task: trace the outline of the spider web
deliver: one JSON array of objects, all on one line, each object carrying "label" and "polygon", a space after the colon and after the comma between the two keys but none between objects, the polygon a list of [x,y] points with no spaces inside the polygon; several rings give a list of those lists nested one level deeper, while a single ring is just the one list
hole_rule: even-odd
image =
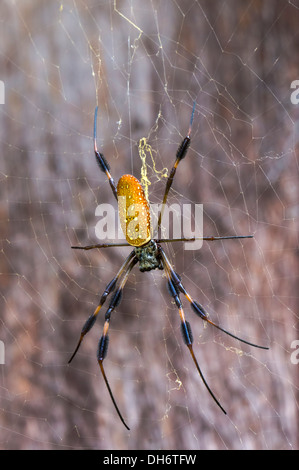
[{"label": "spider web", "polygon": [[[294,343],[298,338],[298,136],[298,103],[291,101],[291,83],[299,78],[297,65],[299,6],[295,1],[252,2],[222,1],[105,1],[91,0],[51,2],[1,2],[1,78],[5,89],[1,112],[1,250],[0,265],[1,305],[0,446],[5,449],[298,449],[298,362]],[[116,204],[104,174],[95,165],[92,136],[94,108],[98,104],[98,146],[108,160],[115,180],[126,172],[141,178],[142,163],[138,150],[142,137],[151,148],[145,164],[150,202],[159,203],[165,186],[164,168],[171,169],[178,146],[187,133],[194,100],[195,106],[191,145],[187,156],[180,165],[168,201],[174,204],[204,204],[204,235],[254,235],[254,239],[205,242],[200,250],[186,251],[181,242],[165,248],[188,293],[205,307],[211,319],[233,333],[255,343],[270,346],[270,351],[254,349],[241,343],[202,323],[184,300],[185,316],[192,326],[195,353],[209,385],[228,413],[225,417],[205,389],[181,336],[179,314],[167,291],[165,277],[161,272],[141,273],[135,267],[126,286],[122,302],[111,317],[109,352],[104,364],[118,404],[132,431],[127,431],[119,421],[98,368],[96,352],[103,325],[104,309],[70,366],[66,365],[86,319],[94,310],[107,283],[112,279],[129,251],[125,248],[84,252],[71,250],[71,245],[95,243],[96,208],[99,203]]]}]

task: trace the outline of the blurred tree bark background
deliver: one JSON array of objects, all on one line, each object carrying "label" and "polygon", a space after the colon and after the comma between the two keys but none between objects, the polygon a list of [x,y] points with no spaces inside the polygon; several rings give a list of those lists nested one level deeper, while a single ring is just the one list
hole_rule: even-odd
[{"label": "blurred tree bark background", "polygon": [[[0,338],[5,346],[5,364],[1,364],[1,407],[0,444],[2,449],[156,449],[298,449],[298,365],[291,362],[292,342],[298,338],[298,105],[291,103],[291,82],[299,78],[298,49],[299,4],[282,0],[242,2],[236,0],[159,2],[72,0],[53,2],[27,0],[23,2],[1,2],[0,78],[5,86],[5,103],[0,105],[1,165],[1,226],[0,279],[1,297]],[[117,401],[132,431],[127,432],[118,419],[97,366],[96,352],[103,325],[104,311],[70,366],[66,364],[77,342],[84,321],[95,308],[107,283],[116,273],[128,251],[124,249],[84,252],[72,251],[70,245],[95,243],[96,204],[115,202],[104,174],[98,169],[93,156],[93,116],[95,105],[99,106],[98,145],[110,163],[116,182],[123,173],[132,173],[140,179],[139,139],[146,136],[152,148],[157,171],[172,165],[178,145],[187,132],[194,99],[196,103],[190,151],[179,167],[169,202],[203,203],[205,235],[254,234],[254,240],[205,243],[200,251],[186,251],[181,243],[168,248],[170,257],[191,295],[204,305],[214,321],[250,341],[271,346],[269,351],[253,350],[203,325],[186,304],[186,315],[193,328],[195,353],[211,388],[229,414],[224,417],[203,386],[180,335],[179,315],[167,292],[165,279],[160,272],[140,273],[136,267],[128,283],[123,301],[112,316],[109,352],[104,365]],[[149,161],[150,202],[159,202],[166,182],[159,177]]]}]

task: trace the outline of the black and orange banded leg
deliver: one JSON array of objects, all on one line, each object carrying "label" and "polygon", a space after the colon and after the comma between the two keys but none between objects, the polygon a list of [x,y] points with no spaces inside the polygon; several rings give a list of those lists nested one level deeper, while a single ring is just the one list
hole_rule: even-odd
[{"label": "black and orange banded leg", "polygon": [[84,337],[90,330],[93,326],[96,320],[98,314],[106,300],[109,294],[114,290],[118,280],[127,269],[135,254],[134,249],[126,259],[116,275],[107,285],[102,295],[99,303],[93,314],[90,315],[84,324],[81,332],[79,340],[74,352],[68,362],[69,364],[73,360],[79,348]]},{"label": "black and orange banded leg", "polygon": [[196,301],[194,301],[190,295],[185,289],[181,281],[180,277],[173,269],[163,249],[161,252],[162,258],[164,262],[168,267],[170,274],[171,279],[177,290],[183,294],[187,299],[190,303],[193,310],[199,317],[219,330],[230,336],[235,339],[239,340],[241,342],[260,349],[264,349],[266,350],[270,348],[252,343],[244,339],[237,336],[221,327],[209,319],[203,307]]},{"label": "black and orange banded leg", "polygon": [[138,262],[138,258],[134,255],[133,257],[128,265],[125,273],[121,281],[119,286],[115,292],[111,300],[108,308],[105,315],[105,321],[102,335],[99,342],[98,348],[97,357],[101,372],[105,382],[112,401],[120,419],[124,425],[129,431],[129,428],[124,420],[115,400],[111,389],[103,366],[103,362],[107,354],[109,341],[109,337],[108,333],[110,322],[111,314],[113,311],[119,304],[121,300],[124,287],[127,281],[129,275],[134,265]]},{"label": "black and orange banded leg", "polygon": [[199,374],[203,382],[209,393],[215,402],[225,415],[226,412],[210,388],[202,372],[194,353],[193,346],[193,336],[190,323],[186,321],[184,312],[180,298],[179,291],[174,283],[171,278],[171,273],[163,255],[163,251],[160,246],[162,254],[162,258],[163,264],[167,279],[168,285],[168,289],[171,296],[174,300],[179,312],[181,323],[181,330],[184,341],[188,348],[194,363]]},{"label": "black and orange banded leg", "polygon": [[96,139],[97,117],[98,107],[95,108],[94,123],[94,149],[96,160],[100,168],[106,175],[115,198],[118,200],[117,193],[117,189],[114,181],[111,175],[110,171],[110,167],[103,154],[98,151],[97,146]]},{"label": "black and orange banded leg", "polygon": [[194,114],[195,108],[195,103],[194,101],[190,122],[189,129],[187,135],[183,140],[177,150],[175,162],[171,170],[168,178],[166,184],[162,205],[161,211],[160,211],[158,220],[157,231],[158,232],[160,228],[163,214],[165,205],[167,200],[168,194],[172,185],[177,168],[180,162],[186,155],[191,142],[191,138],[190,137]]}]

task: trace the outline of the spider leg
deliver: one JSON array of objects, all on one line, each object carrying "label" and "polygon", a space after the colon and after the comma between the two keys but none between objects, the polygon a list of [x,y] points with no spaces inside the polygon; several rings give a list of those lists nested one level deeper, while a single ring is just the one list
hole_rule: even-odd
[{"label": "spider leg", "polygon": [[115,288],[116,284],[118,280],[121,276],[127,269],[134,256],[134,249],[126,259],[116,275],[107,285],[102,295],[99,303],[93,314],[90,315],[84,324],[81,333],[78,343],[74,352],[68,362],[69,363],[72,361],[78,350],[84,337],[90,330],[93,326],[96,320],[98,314],[101,308],[105,302],[108,296]]},{"label": "spider leg", "polygon": [[[155,238],[155,242],[158,243],[163,243],[184,242],[193,242],[196,240],[203,240],[207,241],[212,242],[219,240],[237,240],[241,238],[253,238],[253,235],[227,235],[229,236],[217,237],[197,237],[167,238]],[[103,245],[92,245],[83,249],[100,248],[107,247]],[[70,248],[82,248],[79,246],[73,246]]]},{"label": "spider leg", "polygon": [[[190,237],[192,238],[187,237],[177,238],[159,239],[155,239],[156,244],[157,243],[163,243],[182,242],[193,242],[196,240],[215,241],[219,240],[238,239],[242,239],[253,238],[253,235],[245,235],[237,236],[239,235],[235,236],[220,236],[200,237]],[[90,247],[102,247],[101,245],[99,246],[95,245]],[[74,248],[82,248],[80,247],[71,247]],[[89,249],[91,248],[87,248],[85,249]]]},{"label": "spider leg", "polygon": [[189,128],[187,136],[183,140],[177,150],[175,162],[171,170],[167,181],[161,209],[158,220],[157,231],[158,232],[161,225],[162,218],[167,198],[175,176],[176,170],[181,160],[185,157],[191,142],[190,136],[193,119],[194,115],[195,107],[195,101],[193,107],[191,116]]},{"label": "spider leg", "polygon": [[209,393],[212,397],[221,410],[226,414],[226,412],[222,406],[213,393],[204,377],[204,376],[200,368],[197,360],[193,350],[193,337],[191,327],[189,322],[185,320],[185,317],[181,301],[179,296],[179,292],[175,285],[171,279],[171,276],[167,265],[164,264],[165,268],[166,275],[168,279],[168,287],[170,295],[172,296],[179,310],[180,317],[181,321],[181,330],[183,338],[189,350],[198,372],[201,378]]},{"label": "spider leg", "polygon": [[131,246],[127,243],[118,243],[120,244],[114,243],[110,243],[106,244],[98,244],[82,246],[71,246],[72,249],[76,249],[89,250],[97,248],[99,249],[101,248],[116,247]]},{"label": "spider leg", "polygon": [[181,281],[180,277],[173,269],[163,250],[161,250],[162,257],[170,272],[171,279],[175,286],[177,290],[184,294],[187,299],[190,303],[193,310],[198,316],[208,323],[215,327],[219,330],[232,337],[244,343],[257,348],[266,350],[270,348],[264,346],[258,345],[250,342],[237,336],[221,327],[209,319],[204,309],[198,302],[194,301],[190,295],[185,289]]},{"label": "spider leg", "polygon": [[110,167],[103,154],[99,152],[97,148],[96,137],[97,117],[98,107],[95,108],[94,123],[94,149],[96,160],[100,168],[106,175],[115,198],[118,200],[117,195],[117,189],[114,181],[111,175],[110,171]]},{"label": "spider leg", "polygon": [[130,429],[125,422],[115,400],[111,389],[103,366],[103,362],[107,354],[109,339],[108,333],[111,315],[113,311],[119,304],[121,300],[124,287],[131,271],[134,266],[138,261],[137,257],[135,255],[131,260],[117,290],[115,292],[112,298],[109,306],[105,315],[105,321],[103,329],[103,333],[99,341],[97,357],[101,372],[112,401],[119,417],[122,422],[127,429]]},{"label": "spider leg", "polygon": [[[195,240],[216,241],[220,240],[237,239],[242,239],[253,238],[253,235],[243,235],[239,236],[237,235],[235,236],[220,236],[198,237],[193,237],[189,238],[189,237],[162,239],[155,239],[155,243],[163,243],[184,242],[194,242]],[[120,244],[112,243],[108,243],[104,244],[98,244],[83,246],[71,246],[72,249],[76,249],[89,250],[97,248],[99,249],[103,248],[116,247],[131,246],[127,243],[118,243]]]}]

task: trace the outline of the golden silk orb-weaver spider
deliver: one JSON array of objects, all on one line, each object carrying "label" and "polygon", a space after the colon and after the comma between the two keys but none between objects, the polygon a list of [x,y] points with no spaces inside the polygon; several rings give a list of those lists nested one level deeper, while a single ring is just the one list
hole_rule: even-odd
[{"label": "golden silk orb-weaver spider", "polygon": [[[220,409],[226,414],[226,412],[210,388],[204,377],[193,350],[193,337],[190,323],[186,320],[180,296],[184,295],[190,304],[192,309],[201,319],[237,340],[254,347],[264,349],[270,349],[267,347],[256,345],[236,336],[212,321],[202,306],[192,298],[185,288],[179,275],[175,272],[160,243],[183,241],[194,241],[196,237],[175,239],[151,239],[151,226],[149,205],[140,182],[133,175],[123,175],[116,186],[110,172],[110,167],[104,156],[98,151],[96,141],[97,111],[96,107],[94,121],[94,149],[96,160],[101,170],[106,174],[115,198],[118,202],[119,215],[122,228],[126,237],[127,243],[98,244],[85,246],[73,246],[72,248],[86,250],[116,246],[132,246],[133,249],[123,263],[116,275],[107,285],[95,310],[89,317],[83,326],[77,346],[69,361],[71,362],[78,350],[84,337],[93,326],[99,313],[109,294],[113,293],[109,306],[105,314],[103,332],[98,345],[97,357],[101,372],[113,403],[119,417],[125,427],[129,429],[118,407],[109,384],[103,365],[104,360],[107,354],[109,338],[108,333],[112,311],[120,304],[124,287],[132,269],[138,262],[140,271],[148,271],[156,269],[164,270],[166,276],[169,294],[173,299],[179,311],[181,326],[182,337],[189,350],[197,370],[207,390]],[[195,108],[194,103],[187,136],[183,139],[177,151],[175,161],[167,180],[162,204],[158,219],[158,229],[160,228],[164,208],[178,165],[185,156],[191,141],[190,137]],[[252,238],[252,234],[243,236],[200,237],[201,240],[213,241],[217,240],[230,239]]]}]

